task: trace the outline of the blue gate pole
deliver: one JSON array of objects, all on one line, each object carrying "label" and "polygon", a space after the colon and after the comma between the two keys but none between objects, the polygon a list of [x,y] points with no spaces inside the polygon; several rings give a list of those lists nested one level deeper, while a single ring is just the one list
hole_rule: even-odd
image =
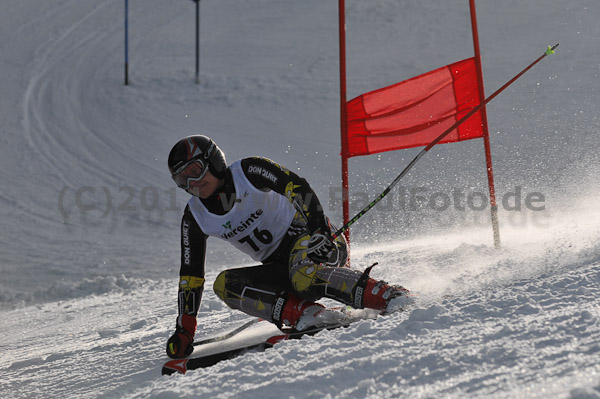
[{"label": "blue gate pole", "polygon": [[125,59],[125,74],[124,85],[128,85],[129,81],[128,76],[128,0],[125,0],[125,19],[124,17],[125,25],[125,31],[124,29],[125,35],[124,39]]},{"label": "blue gate pole", "polygon": [[200,82],[199,72],[200,66],[199,67],[200,60],[200,0],[195,0],[196,6],[196,62],[195,81],[198,85]]}]

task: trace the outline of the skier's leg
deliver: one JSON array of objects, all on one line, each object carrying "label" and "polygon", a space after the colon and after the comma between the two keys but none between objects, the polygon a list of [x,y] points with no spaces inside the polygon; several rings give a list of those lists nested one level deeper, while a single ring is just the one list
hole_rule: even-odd
[{"label": "skier's leg", "polygon": [[323,309],[322,305],[315,304],[312,300],[294,294],[288,282],[286,265],[274,263],[270,263],[257,266],[225,270],[217,276],[213,287],[215,292],[230,308],[240,310],[245,313],[272,322],[280,327],[284,324],[295,326],[298,319],[308,308]]},{"label": "skier's leg", "polygon": [[[371,308],[384,311],[392,298],[408,295],[408,291],[400,286],[392,286],[384,282],[369,277],[370,268],[363,272],[343,267],[317,265],[306,256],[307,244],[310,236],[306,234],[298,237],[290,253],[289,262],[289,278],[294,290],[304,296],[318,299],[322,297],[331,298],[355,308]],[[345,242],[337,242],[338,246],[343,245],[345,254]]]},{"label": "skier's leg", "polygon": [[282,292],[286,291],[285,280],[281,278],[281,270],[285,269],[272,264],[230,269],[226,270],[220,273],[216,279],[213,288],[218,297],[221,299],[231,308],[240,310],[248,314],[269,320],[271,319],[273,308]]}]

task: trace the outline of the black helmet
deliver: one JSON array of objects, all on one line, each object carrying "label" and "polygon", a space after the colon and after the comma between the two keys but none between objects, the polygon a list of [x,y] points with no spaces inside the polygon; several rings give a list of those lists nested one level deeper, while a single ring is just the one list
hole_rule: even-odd
[{"label": "black helmet", "polygon": [[208,137],[201,135],[193,135],[180,140],[170,151],[168,159],[168,166],[172,175],[185,164],[191,161],[200,159],[205,163],[212,174],[216,177],[220,179],[224,178],[226,174],[227,166],[225,155],[221,149]]}]

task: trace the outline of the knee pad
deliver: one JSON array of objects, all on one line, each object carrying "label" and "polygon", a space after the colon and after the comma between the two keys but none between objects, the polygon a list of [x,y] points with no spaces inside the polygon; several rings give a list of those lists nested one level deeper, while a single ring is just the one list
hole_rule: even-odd
[{"label": "knee pad", "polygon": [[296,291],[301,293],[310,289],[316,281],[318,266],[313,263],[308,263],[298,268],[294,268],[290,276],[290,280],[294,289]]},{"label": "knee pad", "polygon": [[218,297],[223,300],[225,300],[225,290],[226,278],[227,270],[222,272],[217,276],[217,277],[213,285],[213,290]]}]

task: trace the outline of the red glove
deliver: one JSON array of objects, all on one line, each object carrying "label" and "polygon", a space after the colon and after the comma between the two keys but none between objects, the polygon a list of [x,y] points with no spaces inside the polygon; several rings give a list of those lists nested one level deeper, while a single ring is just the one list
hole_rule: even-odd
[{"label": "red glove", "polygon": [[197,324],[196,316],[186,314],[182,314],[177,319],[176,331],[167,341],[166,351],[168,356],[175,359],[189,356],[193,351],[193,345],[192,345]]}]

